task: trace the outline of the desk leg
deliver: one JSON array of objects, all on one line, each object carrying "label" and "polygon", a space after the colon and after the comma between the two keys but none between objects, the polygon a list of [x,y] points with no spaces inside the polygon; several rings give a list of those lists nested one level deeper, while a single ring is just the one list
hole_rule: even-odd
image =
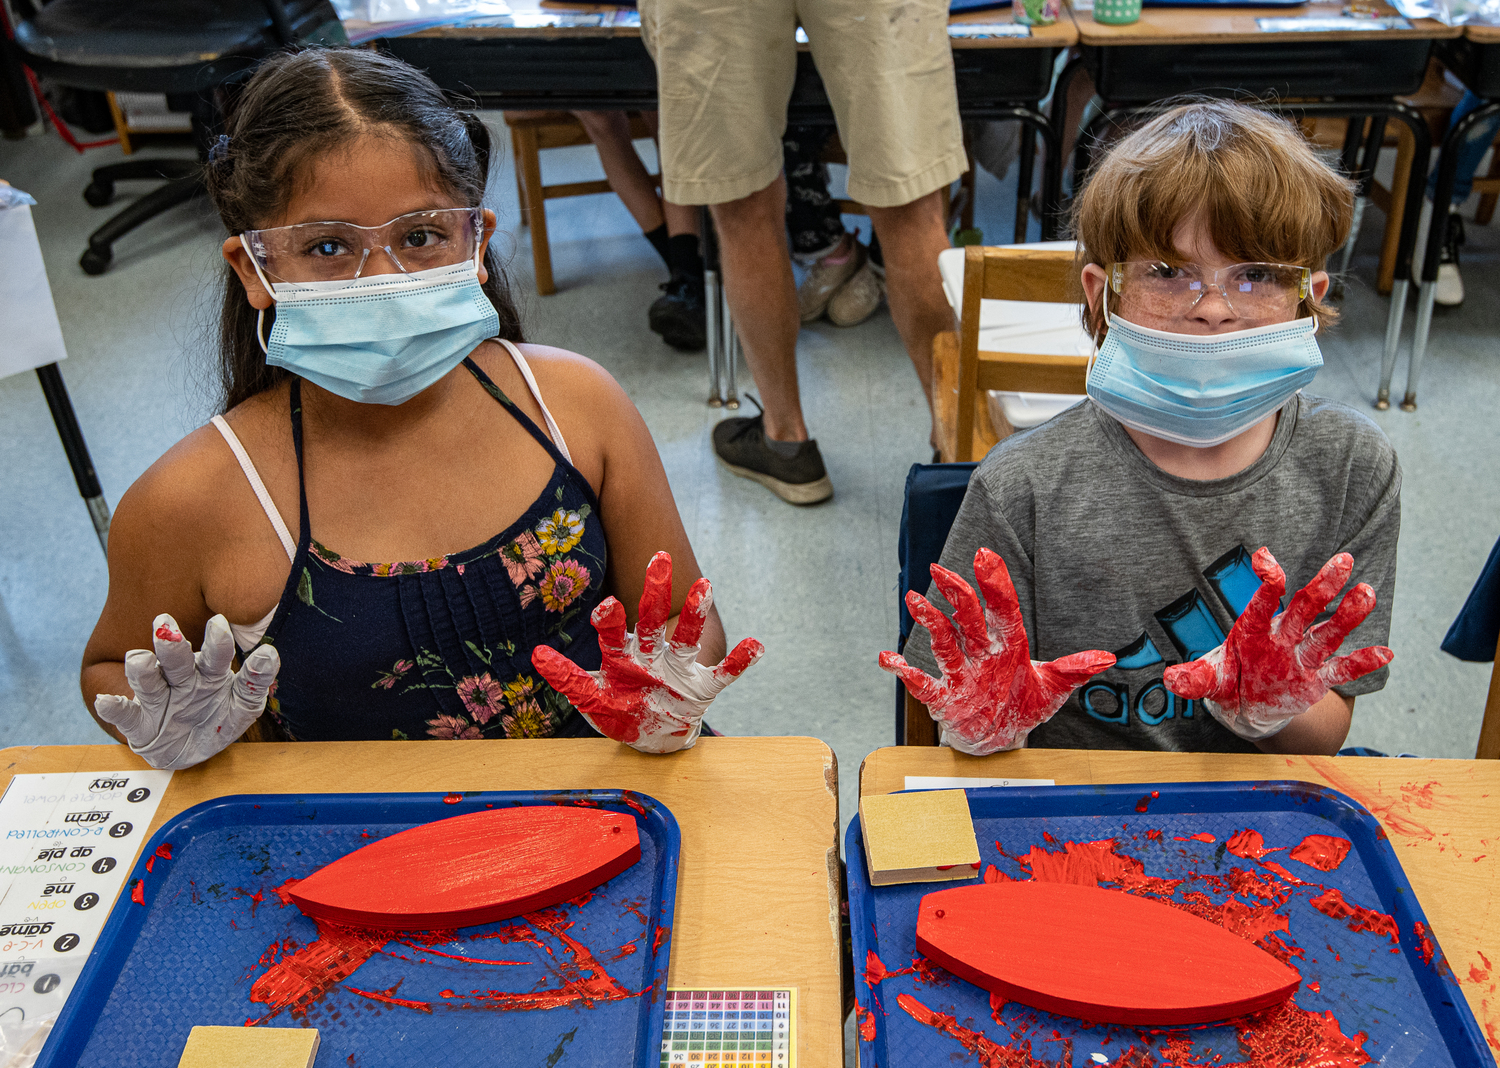
[{"label": "desk leg", "polygon": [[723,407],[732,410],[739,409],[740,403],[737,393],[737,367],[740,355],[740,342],[729,305],[726,286],[724,290],[722,309],[722,321],[724,325],[724,335],[722,348],[725,388],[722,398]]},{"label": "desk leg", "polygon": [[107,540],[110,521],[110,510],[104,497],[89,453],[58,366],[54,363],[38,368],[36,372],[67,456],[80,494],[84,499],[102,549],[107,553]]},{"label": "desk leg", "polygon": [[723,403],[721,380],[721,348],[723,333],[721,318],[725,308],[723,290],[720,280],[718,244],[710,210],[706,205],[700,208],[700,238],[705,268],[706,343],[709,369],[709,393],[707,404],[711,407],[721,407]]}]

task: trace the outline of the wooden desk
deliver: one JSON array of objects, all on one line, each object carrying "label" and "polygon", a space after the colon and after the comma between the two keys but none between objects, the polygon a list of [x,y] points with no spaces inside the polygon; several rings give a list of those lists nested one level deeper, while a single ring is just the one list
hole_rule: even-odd
[{"label": "wooden desk", "polygon": [[[813,738],[714,738],[703,738],[692,750],[669,757],[649,757],[605,740],[237,744],[201,766],[175,773],[151,827],[152,832],[174,814],[210,798],[235,793],[384,792],[594,788],[628,788],[648,794],[669,806],[683,835],[670,971],[671,987],[731,989],[789,985],[799,989],[798,1064],[810,1068],[839,1068],[842,1064],[837,769],[833,752]],[[16,774],[145,768],[124,746],[16,747],[0,750],[0,790]]]},{"label": "wooden desk", "polygon": [[1287,779],[1321,783],[1341,791],[1366,806],[1382,824],[1477,1020],[1488,1036],[1492,1050],[1500,1051],[1500,978],[1489,965],[1500,962],[1500,761],[1429,760],[1043,750],[1022,750],[979,759],[947,748],[880,748],[866,758],[860,772],[860,794],[900,791],[908,774],[933,776],[1051,778],[1059,785],[1107,783]]},{"label": "wooden desk", "polygon": [[[1089,12],[1075,15],[1080,41],[1087,46],[1146,44],[1207,44],[1367,40],[1373,37],[1386,41],[1406,39],[1433,40],[1460,36],[1463,28],[1448,26],[1435,19],[1416,20],[1411,28],[1374,31],[1322,31],[1300,35],[1292,33],[1266,33],[1256,25],[1259,18],[1324,18],[1342,15],[1343,0],[1318,0],[1293,7],[1242,8],[1144,7],[1139,22],[1123,25],[1109,25],[1095,22]],[[1384,16],[1400,14],[1386,4],[1378,4]]]}]

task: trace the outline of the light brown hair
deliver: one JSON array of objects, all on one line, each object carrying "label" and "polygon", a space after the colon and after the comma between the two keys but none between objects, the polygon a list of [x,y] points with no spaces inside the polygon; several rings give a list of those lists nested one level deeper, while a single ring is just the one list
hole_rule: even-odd
[{"label": "light brown hair", "polygon": [[[1235,261],[1284,263],[1319,270],[1346,239],[1353,213],[1354,184],[1323,162],[1293,124],[1263,110],[1225,100],[1196,100],[1168,109],[1119,141],[1096,166],[1073,205],[1072,226],[1080,245],[1078,267],[1149,258],[1178,266],[1184,259],[1171,243],[1174,230],[1184,220],[1201,212],[1217,249]],[[1101,308],[1083,308],[1084,327],[1101,343],[1108,327]],[[1333,322],[1337,311],[1309,297],[1299,307],[1299,317],[1316,314],[1322,322]]]}]

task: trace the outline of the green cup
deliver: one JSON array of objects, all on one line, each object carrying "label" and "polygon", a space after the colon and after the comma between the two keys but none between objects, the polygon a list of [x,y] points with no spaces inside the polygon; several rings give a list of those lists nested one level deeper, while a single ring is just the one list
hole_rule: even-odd
[{"label": "green cup", "polygon": [[1142,8],[1141,0],[1094,0],[1093,17],[1096,22],[1111,25],[1121,25],[1133,23],[1140,19]]}]

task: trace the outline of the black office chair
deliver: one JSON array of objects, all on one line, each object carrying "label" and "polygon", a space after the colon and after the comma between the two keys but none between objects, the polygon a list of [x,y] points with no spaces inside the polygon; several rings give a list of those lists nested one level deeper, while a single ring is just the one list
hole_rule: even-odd
[{"label": "black office chair", "polygon": [[247,78],[261,59],[282,47],[306,44],[347,44],[347,37],[329,0],[54,0],[37,8],[32,0],[15,0],[19,18],[14,37],[21,59],[38,73],[65,85],[88,89],[166,94],[173,110],[189,111],[200,159],[129,160],[96,169],[83,197],[94,207],[110,203],[117,180],[164,179],[166,183],[117,214],[91,235],[79,264],[89,275],[102,275],[111,261],[113,243],[148,219],[204,193],[202,162],[221,124],[219,104],[223,90]]}]

